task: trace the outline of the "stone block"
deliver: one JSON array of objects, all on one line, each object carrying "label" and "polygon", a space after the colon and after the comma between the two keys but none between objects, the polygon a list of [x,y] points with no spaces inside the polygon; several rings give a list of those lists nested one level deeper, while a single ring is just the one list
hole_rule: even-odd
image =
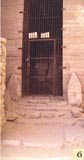
[{"label": "stone block", "polygon": [[6,117],[7,121],[13,121],[17,119],[18,118],[19,118],[17,114],[14,112],[6,110]]},{"label": "stone block", "polygon": [[82,104],[82,87],[80,82],[76,74],[77,73],[72,73],[69,81],[67,91],[68,99],[68,103],[72,105],[75,104],[79,105]]},{"label": "stone block", "polygon": [[6,89],[5,96],[5,109],[10,111],[14,110],[15,105],[11,98],[9,91]]},{"label": "stone block", "polygon": [[20,98],[21,94],[21,88],[17,78],[17,75],[14,73],[13,73],[10,78],[8,83],[7,88],[9,91],[12,99],[14,100],[18,100]]}]

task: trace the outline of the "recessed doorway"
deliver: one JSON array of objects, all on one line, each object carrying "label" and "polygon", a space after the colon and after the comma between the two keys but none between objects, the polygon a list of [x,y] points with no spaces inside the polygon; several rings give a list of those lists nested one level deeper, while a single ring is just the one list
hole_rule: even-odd
[{"label": "recessed doorway", "polygon": [[23,63],[22,70],[22,85],[23,95],[49,95],[62,96],[62,80],[63,82],[62,75],[62,0],[25,0],[24,11],[24,24],[23,30],[24,28],[23,35],[23,55],[22,59]]}]

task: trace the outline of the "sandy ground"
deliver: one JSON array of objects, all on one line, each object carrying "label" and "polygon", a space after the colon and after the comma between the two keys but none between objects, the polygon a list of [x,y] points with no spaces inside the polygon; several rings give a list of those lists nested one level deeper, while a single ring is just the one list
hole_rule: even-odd
[{"label": "sandy ground", "polygon": [[[73,109],[69,108],[71,106],[69,106],[65,103],[60,103],[60,101],[58,105],[55,105],[58,103],[52,100],[52,103],[47,101],[43,105],[48,107],[47,109],[43,111],[42,109],[43,101],[38,103],[38,110],[35,110],[35,115],[32,110],[33,108],[29,110],[27,107],[33,106],[37,104],[37,100],[34,99],[33,103],[31,104],[32,100],[30,100],[30,102],[25,99],[24,99],[20,101],[15,109],[15,111],[16,111],[20,113],[18,117],[18,118],[13,121],[7,121],[7,122],[4,127],[2,132],[1,153],[2,160],[23,159],[34,160],[32,159],[41,160],[39,159],[45,160],[52,159],[50,160],[61,159],[59,160],[68,159],[66,160],[72,159],[73,153],[73,149],[84,149],[84,113],[79,112],[79,111],[74,112]],[[53,109],[49,109],[48,105],[51,105]],[[27,115],[30,115],[30,111],[34,114],[30,116]],[[55,117],[51,116],[51,114],[52,116],[54,111]],[[41,116],[38,116],[40,111]],[[58,110],[54,110],[54,106],[56,109]],[[50,117],[47,116],[50,114]],[[19,109],[17,108],[20,107]]]}]

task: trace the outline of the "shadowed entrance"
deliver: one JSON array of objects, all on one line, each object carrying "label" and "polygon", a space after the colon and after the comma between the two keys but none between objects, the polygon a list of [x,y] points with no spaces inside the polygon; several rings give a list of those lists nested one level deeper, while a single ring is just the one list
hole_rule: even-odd
[{"label": "shadowed entrance", "polygon": [[24,17],[24,22],[23,43],[23,79],[22,83],[23,87],[23,93],[24,95],[37,94],[49,95],[62,96],[62,45],[62,0],[34,0],[29,1],[25,0],[25,4],[24,8],[25,12]]}]

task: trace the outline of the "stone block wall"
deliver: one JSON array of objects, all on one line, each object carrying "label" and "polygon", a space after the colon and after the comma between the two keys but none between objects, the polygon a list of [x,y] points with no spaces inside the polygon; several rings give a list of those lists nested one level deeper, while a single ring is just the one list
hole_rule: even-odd
[{"label": "stone block wall", "polygon": [[[63,94],[66,99],[67,93],[67,86],[71,75],[74,71],[76,73],[81,83],[82,87],[82,91],[84,94],[84,0],[63,0],[63,46],[65,46],[63,49],[63,67],[64,65],[63,74]],[[20,11],[24,11],[24,0],[2,0],[2,36],[6,37],[7,41],[7,83],[9,79],[11,75],[11,74],[15,73],[17,75],[19,82],[22,88],[22,71],[17,68],[22,66],[22,50],[18,48],[22,48],[22,40],[23,20],[23,14],[20,13]]]},{"label": "stone block wall", "polygon": [[0,119],[1,125],[0,123],[0,128],[3,126],[6,121],[5,112],[4,108],[4,104],[5,90],[6,87],[5,86],[6,72],[6,39],[2,38],[0,40]]},{"label": "stone block wall", "polygon": [[66,47],[63,50],[63,64],[66,68],[63,72],[63,85],[64,95],[66,94],[67,90],[67,85],[71,76],[71,75],[74,71],[77,75],[81,83],[82,87],[82,91],[84,94],[84,0],[63,0],[63,9],[64,7],[63,16],[63,29],[64,27],[63,34],[63,45]]},{"label": "stone block wall", "polygon": [[2,11],[1,10],[2,15],[1,20],[2,24],[1,22],[2,27],[1,28],[2,36],[6,37],[7,41],[7,73],[6,82],[8,82],[10,78],[10,76],[14,73],[17,77],[20,85],[22,86],[22,70],[17,68],[22,67],[22,49],[19,48],[22,48],[22,39],[23,23],[23,14],[18,13],[21,11],[23,11],[24,5],[24,0],[2,0],[2,5],[1,3]]}]

